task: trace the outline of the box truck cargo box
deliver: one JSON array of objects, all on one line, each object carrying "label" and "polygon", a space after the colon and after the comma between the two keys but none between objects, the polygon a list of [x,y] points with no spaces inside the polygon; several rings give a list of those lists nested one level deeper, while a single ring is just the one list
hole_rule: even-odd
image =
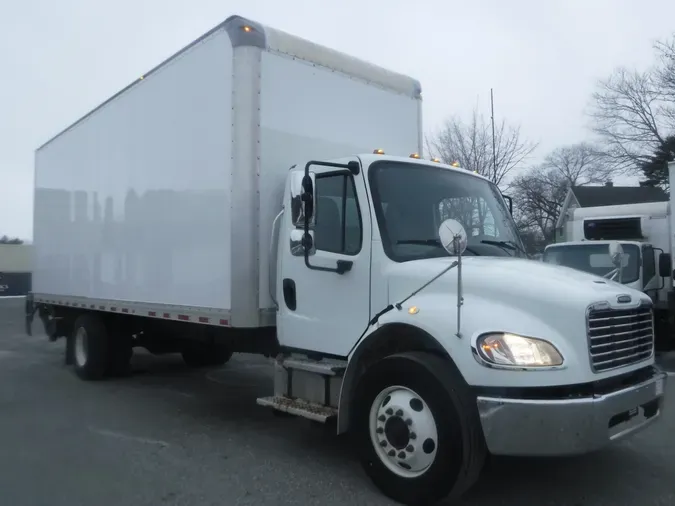
[{"label": "box truck cargo box", "polygon": [[307,158],[327,159],[383,148],[388,153],[405,155],[422,150],[420,84],[415,80],[259,24],[234,16],[137,80],[38,149],[35,166],[35,240],[36,262],[33,292],[106,301],[132,301],[137,312],[161,312],[167,306],[180,306],[186,315],[214,317],[238,328],[273,325],[274,313],[269,287],[269,252],[272,222],[280,209],[284,181],[291,165]]}]

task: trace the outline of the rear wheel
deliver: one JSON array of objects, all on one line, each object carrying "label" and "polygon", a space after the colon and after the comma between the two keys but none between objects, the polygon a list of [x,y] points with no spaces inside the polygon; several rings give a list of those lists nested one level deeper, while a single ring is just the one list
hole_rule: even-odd
[{"label": "rear wheel", "polygon": [[67,348],[72,355],[72,361],[76,374],[84,380],[99,380],[105,375],[108,366],[109,352],[109,345],[108,336],[104,324],[95,315],[81,315],[75,322],[72,335],[68,338],[72,341]]},{"label": "rear wheel", "polygon": [[477,480],[485,458],[486,451],[475,402],[468,387],[454,365],[439,357],[427,353],[411,352],[388,357],[370,367],[359,382],[356,392],[352,427],[365,471],[384,494],[397,501],[416,506],[434,503],[446,497],[457,498]]}]

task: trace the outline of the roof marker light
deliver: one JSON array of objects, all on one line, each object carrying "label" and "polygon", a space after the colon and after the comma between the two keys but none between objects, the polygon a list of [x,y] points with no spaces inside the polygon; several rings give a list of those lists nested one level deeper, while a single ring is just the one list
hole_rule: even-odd
[{"label": "roof marker light", "polygon": [[458,161],[455,161],[451,163],[451,166],[454,167],[460,167],[460,165]]},{"label": "roof marker light", "polygon": [[373,152],[373,154],[383,155],[385,154],[383,149],[375,149]]},{"label": "roof marker light", "polygon": [[409,155],[410,158],[419,159],[420,159],[420,155],[416,153],[413,153]]},{"label": "roof marker light", "polygon": [[432,158],[431,161],[436,163],[440,163],[442,161],[438,158]]}]

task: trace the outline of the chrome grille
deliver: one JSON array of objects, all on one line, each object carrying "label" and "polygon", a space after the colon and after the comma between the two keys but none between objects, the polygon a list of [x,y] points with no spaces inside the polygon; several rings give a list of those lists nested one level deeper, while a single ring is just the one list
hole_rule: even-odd
[{"label": "chrome grille", "polygon": [[628,309],[592,308],[588,311],[587,320],[587,327],[591,364],[592,370],[597,373],[633,364],[652,357],[654,336],[652,306],[646,304],[636,308]]}]

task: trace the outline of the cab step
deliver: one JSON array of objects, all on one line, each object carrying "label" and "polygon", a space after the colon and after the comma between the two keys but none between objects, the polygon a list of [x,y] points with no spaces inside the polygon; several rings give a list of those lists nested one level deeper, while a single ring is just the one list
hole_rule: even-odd
[{"label": "cab step", "polygon": [[282,396],[259,397],[256,401],[258,405],[271,408],[276,410],[322,423],[326,423],[337,417],[338,409],[299,399],[293,399]]},{"label": "cab step", "polygon": [[279,366],[280,365],[286,369],[291,369],[298,370],[321,375],[322,376],[343,376],[346,369],[347,362],[331,361],[318,361],[310,359],[298,357],[286,357],[278,359]]}]

